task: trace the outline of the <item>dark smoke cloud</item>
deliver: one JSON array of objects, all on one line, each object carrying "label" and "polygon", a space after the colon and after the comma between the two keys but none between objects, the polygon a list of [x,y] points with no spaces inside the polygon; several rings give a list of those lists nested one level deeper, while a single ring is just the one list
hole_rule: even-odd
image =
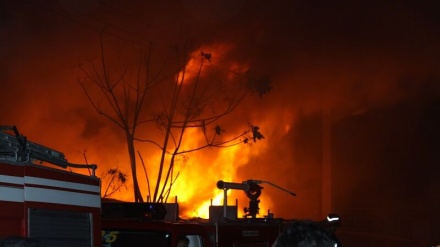
[{"label": "dark smoke cloud", "polygon": [[[438,145],[439,134],[436,130],[439,96],[439,10],[435,1],[244,1],[210,1],[210,5],[196,0],[168,1],[1,1],[0,79],[2,92],[0,110],[2,124],[16,124],[22,132],[30,138],[66,152],[80,164],[85,148],[92,162],[107,164],[120,164],[125,151],[118,143],[121,137],[104,119],[96,115],[76,82],[80,74],[78,63],[99,58],[99,38],[101,33],[105,43],[115,47],[115,53],[133,52],[151,41],[159,49],[166,49],[187,39],[194,50],[204,49],[213,54],[213,65],[218,61],[248,64],[256,76],[269,75],[275,90],[261,99],[252,96],[230,119],[261,125],[267,147],[237,171],[242,180],[253,178],[279,182],[281,186],[297,192],[298,197],[290,198],[281,192],[266,186],[263,193],[276,201],[283,197],[283,204],[274,206],[275,213],[288,217],[320,218],[322,143],[322,110],[330,112],[334,129],[332,160],[335,164],[335,180],[344,181],[334,186],[336,197],[342,201],[335,204],[339,208],[349,207],[364,190],[373,187],[377,191],[388,182],[382,179],[373,186],[365,175],[373,178],[385,173],[389,177],[400,171],[418,175],[407,185],[405,175],[399,176],[387,192],[391,194],[399,188],[411,189],[413,194],[429,200],[432,191],[439,189],[432,182],[433,177],[414,168],[420,162],[429,171],[438,161],[433,146]],[[219,44],[228,44],[232,47],[227,53],[213,49]],[[114,157],[102,157],[99,153],[112,153]],[[369,158],[361,163],[356,160]]]}]

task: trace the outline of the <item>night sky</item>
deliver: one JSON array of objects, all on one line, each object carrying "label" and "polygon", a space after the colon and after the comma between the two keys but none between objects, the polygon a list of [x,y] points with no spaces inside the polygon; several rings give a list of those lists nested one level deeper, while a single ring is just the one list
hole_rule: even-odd
[{"label": "night sky", "polygon": [[[261,200],[267,199],[276,217],[321,219],[321,170],[324,149],[329,149],[331,154],[333,211],[347,217],[347,225],[361,232],[396,238],[410,246],[420,243],[432,244],[440,233],[434,222],[439,221],[440,195],[439,171],[440,101],[440,8],[436,1],[292,1],[288,0],[262,1],[231,0],[223,1],[172,0],[167,1],[29,0],[0,0],[0,80],[1,90],[0,107],[1,125],[14,125],[31,140],[61,151],[74,163],[82,163],[84,149],[90,162],[98,164],[102,169],[123,164],[126,159],[122,136],[117,129],[94,111],[77,82],[82,75],[78,65],[100,57],[100,36],[112,48],[110,54],[125,54],[151,43],[160,51],[188,40],[190,52],[206,51],[212,53],[213,64],[228,70],[233,64],[246,65],[257,74],[270,77],[274,87],[271,93],[262,97],[250,96],[228,119],[229,132],[239,131],[248,123],[259,125],[266,139],[239,153],[248,157],[232,159],[234,183],[252,178],[270,181],[299,195],[293,198],[266,185]],[[215,175],[222,165],[199,168],[195,164],[190,172],[196,175],[207,169]],[[205,183],[214,185],[222,176],[214,176]],[[324,133],[330,133],[331,142],[323,145]],[[209,154],[202,154],[203,160],[216,159]],[[209,200],[198,194],[197,199]],[[240,206],[247,206],[246,198]]]}]

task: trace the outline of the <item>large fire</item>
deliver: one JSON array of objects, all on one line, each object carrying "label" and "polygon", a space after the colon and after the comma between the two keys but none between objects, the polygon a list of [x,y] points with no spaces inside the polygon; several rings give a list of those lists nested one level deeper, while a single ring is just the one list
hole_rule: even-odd
[{"label": "large fire", "polygon": [[[239,177],[236,170],[248,164],[250,156],[255,156],[268,145],[253,144],[242,144],[221,148],[210,148],[188,153],[177,157],[173,176],[177,177],[172,186],[172,191],[167,197],[167,202],[178,201],[181,209],[180,213],[182,217],[192,217],[209,218],[209,205],[222,205],[224,200],[224,191],[215,187],[217,180],[240,182],[249,179],[248,177]],[[209,48],[196,49],[191,55],[184,69],[180,71],[177,78],[177,83],[191,86],[198,78],[203,81],[206,71],[223,71],[224,77],[231,82],[236,79],[238,74],[245,73],[249,66],[235,61],[231,62],[218,54],[227,54],[233,47],[229,44],[216,44]],[[143,153],[143,160],[148,172],[150,186],[154,186],[161,154],[161,151],[144,144],[137,144],[138,149]],[[192,150],[203,144],[206,138],[198,129],[186,129],[180,150]],[[148,186],[143,168],[138,160],[138,177],[143,196],[148,202],[154,187],[147,191]],[[241,199],[240,204],[244,206],[247,202],[244,196],[244,191],[234,192],[228,190],[228,204],[235,204],[235,200]],[[130,185],[128,190],[115,194],[114,198],[128,201],[134,201],[133,194]],[[225,133],[226,139],[231,138],[242,130],[236,130],[247,126],[245,122],[236,126],[228,125],[229,129]],[[129,167],[123,165],[129,162],[119,163],[119,168],[129,174]],[[262,201],[260,205],[261,212],[267,211],[266,201]],[[204,68],[200,70],[202,64]]]},{"label": "large fire", "polygon": [[[224,191],[215,187],[218,180],[237,183],[251,179],[270,181],[298,195],[294,197],[265,184],[260,199],[260,218],[270,210],[275,217],[320,219],[331,210],[367,217],[363,210],[376,214],[386,210],[403,216],[408,212],[437,212],[439,207],[438,192],[438,126],[439,93],[438,10],[434,1],[401,1],[396,4],[379,1],[356,1],[322,5],[308,1],[142,1],[0,1],[2,13],[1,29],[4,34],[0,39],[1,125],[15,125],[29,140],[63,152],[71,163],[94,163],[98,165],[97,175],[102,177],[108,169],[117,167],[128,176],[127,189],[122,188],[112,197],[126,201],[133,201],[133,185],[124,134],[119,127],[95,111],[77,82],[84,76],[77,65],[100,60],[102,39],[108,61],[117,63],[108,72],[121,72],[139,64],[139,51],[148,51],[151,44],[151,68],[173,71],[160,79],[176,76],[183,65],[188,66],[183,84],[177,84],[190,87],[197,75],[201,58],[205,59],[202,77],[207,72],[219,72],[223,83],[238,80],[240,74],[267,75],[273,83],[274,89],[260,100],[257,94],[246,98],[241,105],[219,124],[232,136],[245,129],[248,124],[258,125],[266,138],[253,145],[240,145],[222,149],[209,148],[179,157],[173,175],[179,174],[167,202],[179,201],[181,217],[207,217],[208,205],[222,205]],[[160,155],[157,148],[142,142],[135,148],[142,153],[151,186],[155,186]],[[238,200],[239,217],[250,202],[242,190],[228,190],[228,203],[232,206]],[[142,164],[138,161],[138,177],[144,200],[154,191],[154,187],[148,188]],[[433,217],[427,217],[412,226],[425,236],[437,229],[426,226]],[[203,140],[199,132],[186,131],[192,137],[184,140],[183,148],[189,148]],[[161,132],[154,126],[143,132],[159,140]],[[175,58],[176,47],[180,55],[179,65],[161,62],[169,57]],[[191,52],[185,59],[181,58],[183,43]],[[161,96],[168,97],[172,90],[163,86]],[[165,104],[156,101],[148,111]],[[395,237],[396,229],[389,224],[391,235]],[[354,217],[350,222],[365,222]],[[133,77],[139,74],[125,71]],[[387,222],[388,216],[377,222]],[[104,179],[101,187],[107,187]]]}]

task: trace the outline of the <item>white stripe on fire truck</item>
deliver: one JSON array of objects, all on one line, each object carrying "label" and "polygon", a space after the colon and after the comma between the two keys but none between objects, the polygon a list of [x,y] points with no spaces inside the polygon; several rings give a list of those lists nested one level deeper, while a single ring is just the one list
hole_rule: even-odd
[{"label": "white stripe on fire truck", "polygon": [[48,179],[36,177],[25,176],[25,182],[28,186],[29,185],[50,186],[53,187],[69,189],[76,190],[91,192],[100,194],[100,190],[99,186],[95,186],[93,185],[76,183],[72,182],[68,182],[57,180]]},{"label": "white stripe on fire truck", "polygon": [[6,186],[0,186],[0,201],[20,202],[31,201],[35,202],[54,203],[69,205],[81,206],[94,207],[100,207],[100,197],[97,195],[89,194],[50,189],[34,187],[18,188]]},{"label": "white stripe on fire truck", "polygon": [[55,203],[69,205],[84,206],[91,207],[95,207],[99,208],[101,205],[100,195],[96,195],[66,191],[57,190],[49,189],[34,187],[26,187],[24,198],[25,198],[25,201],[29,201],[49,203]]},{"label": "white stripe on fire truck", "polygon": [[[100,193],[99,186],[87,185],[76,183],[32,177],[21,177],[0,175],[0,200],[4,201],[19,202],[29,201],[53,203],[59,203],[61,204],[94,207],[100,207]],[[54,187],[55,189],[44,188],[40,187],[32,187],[32,185],[41,185]],[[55,188],[66,189],[72,189],[79,190],[76,192],[62,190],[58,190]],[[14,185],[19,185],[23,187],[14,187]],[[24,185],[25,181],[28,186],[24,187]],[[81,193],[82,190],[86,193]]]},{"label": "white stripe on fire truck", "polygon": [[23,177],[9,176],[4,175],[0,175],[0,182],[5,183],[15,184],[19,185],[23,185],[24,183],[24,179]]},{"label": "white stripe on fire truck", "polygon": [[43,178],[27,176],[23,177],[12,176],[0,175],[0,183],[7,183],[17,185],[24,185],[25,183],[28,185],[49,186],[52,187],[74,190],[89,192],[100,194],[100,190],[99,186],[90,185],[71,182],[67,182],[58,180],[47,179]]},{"label": "white stripe on fire truck", "polygon": [[19,202],[24,202],[24,192],[23,194],[24,189],[22,188],[18,188],[10,187],[0,186],[0,201]]}]

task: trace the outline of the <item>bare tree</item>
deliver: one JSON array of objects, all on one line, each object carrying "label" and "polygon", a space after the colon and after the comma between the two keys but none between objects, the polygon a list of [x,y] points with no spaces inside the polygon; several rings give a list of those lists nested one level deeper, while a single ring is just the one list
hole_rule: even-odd
[{"label": "bare tree", "polygon": [[127,189],[126,184],[127,179],[127,175],[118,168],[120,167],[114,167],[116,168],[111,168],[107,170],[101,175],[102,183],[105,189],[103,194],[100,196],[103,198],[108,198],[115,194],[116,193],[121,191],[122,188]]},{"label": "bare tree", "polygon": [[[142,52],[139,61],[139,65],[137,69],[137,75],[133,81],[127,81],[126,73],[128,69],[123,69],[117,74],[109,69],[103,42],[101,37],[101,56],[100,67],[96,67],[94,63],[90,62],[88,67],[81,65],[80,68],[86,76],[84,79],[80,79],[79,82],[85,94],[91,103],[96,112],[105,117],[124,131],[130,162],[131,173],[133,180],[135,202],[143,201],[137,178],[135,146],[134,142],[137,129],[141,123],[140,117],[146,102],[147,92],[156,84],[160,81],[160,72],[152,74],[150,70],[150,64],[151,44],[146,52]],[[98,90],[96,94],[100,94],[104,99],[104,108],[99,101],[100,96],[91,94],[87,85],[89,81]]]},{"label": "bare tree", "polygon": [[[230,72],[234,74],[236,81],[242,82],[230,85],[224,84],[221,80],[213,83],[209,78],[201,76],[205,63],[211,62],[211,54],[200,52],[199,65],[195,75],[190,78],[190,82],[186,82],[187,69],[184,65],[181,72],[176,78],[170,104],[163,107],[162,111],[157,112],[155,120],[164,134],[163,141],[161,145],[150,140],[146,140],[156,144],[162,150],[157,179],[154,194],[152,198],[154,202],[167,200],[173,184],[180,173],[173,174],[177,156],[196,151],[210,147],[226,147],[248,142],[251,138],[254,142],[263,138],[258,126],[249,125],[248,129],[241,133],[228,139],[221,138],[224,130],[218,123],[219,119],[231,113],[242,101],[249,92],[258,92],[260,96],[271,90],[270,81],[266,79],[267,87],[263,89],[257,87],[262,84],[255,81],[248,81],[247,77]],[[203,145],[187,150],[182,150],[181,146],[185,138],[185,133],[189,128],[196,129],[204,136],[206,141]],[[170,156],[168,162],[166,162],[166,155]],[[209,126],[213,126],[209,132]]]},{"label": "bare tree", "polygon": [[[171,191],[173,184],[180,174],[174,170],[178,158],[188,153],[211,147],[226,147],[264,138],[260,132],[259,127],[249,124],[248,129],[241,133],[228,138],[222,138],[225,131],[219,124],[219,120],[233,111],[249,93],[255,92],[261,96],[269,92],[272,87],[267,77],[253,79],[240,73],[218,69],[204,69],[211,61],[211,54],[201,52],[198,58],[198,67],[194,69],[187,66],[187,62],[192,58],[185,57],[188,53],[186,49],[177,50],[177,62],[167,71],[163,71],[164,61],[153,76],[151,69],[151,44],[137,68],[138,77],[132,82],[128,81],[126,75],[127,70],[122,70],[118,76],[112,76],[109,71],[101,40],[101,70],[91,63],[89,68],[81,67],[86,77],[80,83],[87,97],[96,111],[114,123],[124,131],[130,159],[130,164],[133,180],[135,201],[140,203],[144,200],[138,183],[135,150],[135,141],[150,143],[157,147],[161,150],[159,169],[154,187],[154,194],[150,195],[150,181],[148,177],[148,166],[153,164],[145,164],[140,151],[139,156],[147,179],[148,193],[147,199],[155,202],[166,201]],[[187,150],[181,148],[189,129],[197,130],[204,136],[206,141],[203,145]],[[108,107],[104,109],[98,102],[96,97],[87,86],[90,81],[104,97]],[[135,132],[140,125],[149,125],[151,130],[151,124],[155,124],[161,134],[160,139],[146,131]],[[232,74],[234,83],[226,83],[226,73]],[[159,102],[159,108],[155,109],[151,106],[149,110],[146,105]],[[170,81],[168,75],[174,75]]]}]

